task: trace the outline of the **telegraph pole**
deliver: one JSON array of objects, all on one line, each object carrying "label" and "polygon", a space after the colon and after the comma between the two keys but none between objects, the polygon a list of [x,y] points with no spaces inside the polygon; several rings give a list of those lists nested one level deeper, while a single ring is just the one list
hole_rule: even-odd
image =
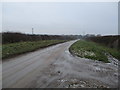
[{"label": "telegraph pole", "polygon": [[34,28],[32,28],[32,36],[34,33]]},{"label": "telegraph pole", "polygon": [[83,36],[85,36],[85,31],[83,31]]}]

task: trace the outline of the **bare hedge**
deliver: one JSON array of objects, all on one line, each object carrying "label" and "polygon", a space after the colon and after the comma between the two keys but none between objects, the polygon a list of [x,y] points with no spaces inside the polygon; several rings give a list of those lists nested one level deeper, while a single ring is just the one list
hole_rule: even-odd
[{"label": "bare hedge", "polygon": [[97,43],[103,44],[111,48],[113,48],[120,49],[120,35],[112,35],[114,36],[111,35],[109,36],[105,36],[91,37],[87,38],[87,40],[89,40],[93,41]]},{"label": "bare hedge", "polygon": [[68,35],[34,35],[36,34],[33,35],[29,34],[25,34],[17,32],[5,32],[1,33],[2,35],[2,42],[3,44],[8,43],[12,43],[24,41],[32,41],[45,40],[71,40],[76,39],[76,36],[70,35],[72,36]]}]

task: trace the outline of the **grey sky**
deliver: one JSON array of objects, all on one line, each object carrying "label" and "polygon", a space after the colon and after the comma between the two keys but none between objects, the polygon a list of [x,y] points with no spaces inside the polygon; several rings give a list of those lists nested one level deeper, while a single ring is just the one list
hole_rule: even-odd
[{"label": "grey sky", "polygon": [[53,2],[48,3],[50,2],[42,3],[44,2],[28,3],[14,3],[10,2],[12,3],[3,3],[3,9],[2,7],[3,13],[3,31],[17,31],[25,33],[31,33],[31,28],[34,27],[34,30],[35,34],[83,34],[83,33],[108,35],[109,34],[118,34],[118,3],[116,2],[107,2],[109,3],[101,2],[83,2],[61,2],[57,3]]}]

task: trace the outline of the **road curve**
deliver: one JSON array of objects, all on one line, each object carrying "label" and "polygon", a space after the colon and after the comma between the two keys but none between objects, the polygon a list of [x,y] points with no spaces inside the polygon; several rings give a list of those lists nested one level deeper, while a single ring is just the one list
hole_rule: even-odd
[{"label": "road curve", "polygon": [[4,61],[2,65],[2,87],[5,88],[36,88],[55,87],[117,87],[118,80],[117,75],[118,77],[117,68],[117,67],[113,65],[100,62],[96,62],[92,60],[86,59],[81,58],[72,56],[69,52],[68,49],[75,41],[71,41],[53,46],[43,49],[32,52],[22,55],[20,55],[14,58],[9,59]]}]

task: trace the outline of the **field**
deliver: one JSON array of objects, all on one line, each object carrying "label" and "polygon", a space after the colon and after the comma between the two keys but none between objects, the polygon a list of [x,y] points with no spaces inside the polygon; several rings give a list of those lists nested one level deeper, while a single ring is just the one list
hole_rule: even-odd
[{"label": "field", "polygon": [[69,49],[71,53],[83,58],[87,58],[95,60],[104,61],[102,62],[108,63],[109,62],[107,57],[106,54],[110,54],[111,55],[119,60],[120,60],[120,51],[119,51],[116,49],[109,48],[105,46],[98,44],[94,42],[88,41],[78,40],[80,41],[78,41],[71,46],[70,49]]},{"label": "field", "polygon": [[2,57],[3,59],[16,55],[28,52],[33,51],[37,49],[46,47],[52,45],[60,43],[65,42],[65,40],[43,40],[39,41],[34,41],[30,42],[32,41],[23,42],[13,43],[7,44],[3,44],[2,47]]}]

